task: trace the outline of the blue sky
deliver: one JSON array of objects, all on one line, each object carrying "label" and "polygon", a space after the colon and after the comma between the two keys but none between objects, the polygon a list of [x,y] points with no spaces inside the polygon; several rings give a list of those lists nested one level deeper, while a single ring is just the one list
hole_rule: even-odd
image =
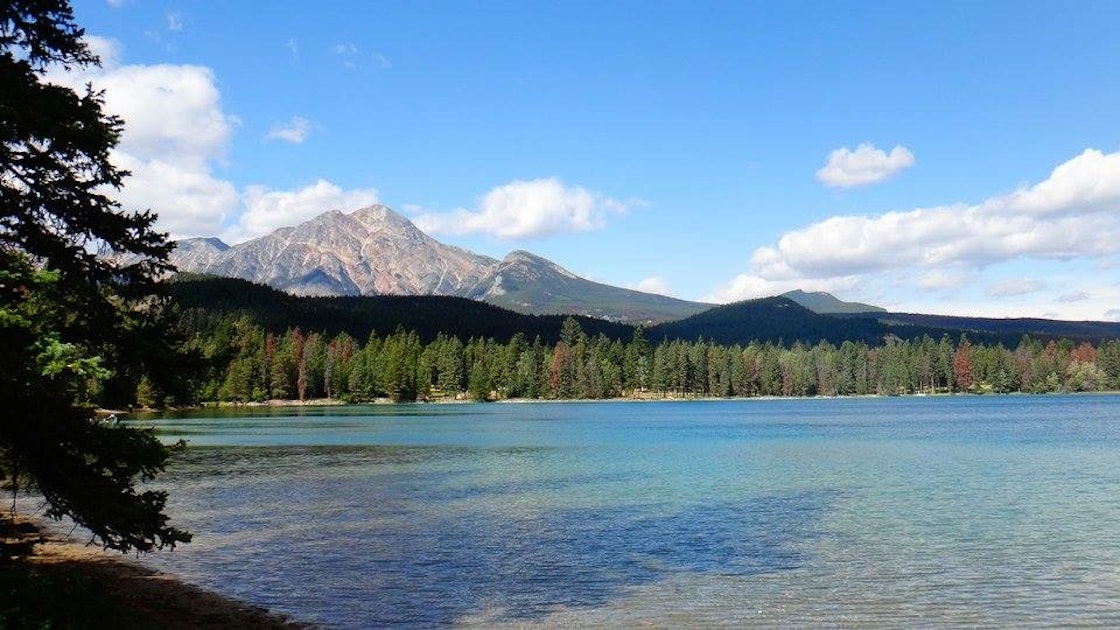
[{"label": "blue sky", "polygon": [[134,173],[121,196],[125,204],[155,208],[174,237],[218,235],[234,243],[333,209],[352,210],[376,201],[400,211],[440,240],[499,258],[514,249],[528,249],[592,279],[700,300],[727,301],[776,294],[790,289],[821,290],[898,310],[972,315],[1120,319],[1120,43],[1120,3],[948,2],[293,2],[82,0],[74,8],[104,66],[59,81],[91,81],[107,90],[107,103],[128,125],[115,159]]}]

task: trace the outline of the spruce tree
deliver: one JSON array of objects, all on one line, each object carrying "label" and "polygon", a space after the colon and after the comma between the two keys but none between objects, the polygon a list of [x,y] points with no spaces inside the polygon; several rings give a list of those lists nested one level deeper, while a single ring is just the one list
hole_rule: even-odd
[{"label": "spruce tree", "polygon": [[151,353],[167,349],[161,340],[165,330],[159,301],[152,298],[158,276],[171,268],[166,261],[171,248],[166,236],[154,230],[154,213],[125,211],[108,194],[121,186],[127,174],[109,162],[123,122],[104,113],[102,95],[88,87],[80,92],[44,80],[51,68],[80,68],[97,64],[66,0],[10,0],[0,4],[0,350],[5,362],[0,381],[0,474],[15,491],[32,486],[45,498],[48,517],[68,517],[88,529],[101,545],[122,551],[144,551],[190,540],[189,534],[168,525],[164,492],[137,489],[137,483],[151,479],[165,466],[170,452],[150,432],[95,417],[90,404],[96,391],[133,396]]}]

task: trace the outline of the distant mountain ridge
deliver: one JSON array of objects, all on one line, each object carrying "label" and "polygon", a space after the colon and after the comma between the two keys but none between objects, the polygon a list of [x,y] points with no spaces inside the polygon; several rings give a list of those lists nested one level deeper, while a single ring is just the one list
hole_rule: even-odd
[{"label": "distant mountain ridge", "polygon": [[231,246],[215,238],[195,238],[178,241],[170,260],[182,271],[243,279],[264,284],[295,295],[312,296],[430,295],[472,298],[528,314],[579,314],[617,321],[653,323],[683,318],[706,310],[710,305],[610,286],[584,279],[543,258],[524,251],[514,251],[501,261],[442,243],[425,234],[408,219],[380,204],[345,213],[334,209],[296,226],[281,228],[265,236]]},{"label": "distant mountain ridge", "polygon": [[791,300],[810,310],[819,314],[846,314],[869,313],[887,313],[886,309],[879,307],[857,302],[845,302],[826,292],[814,292],[810,293],[799,290],[793,290],[781,295]]},{"label": "distant mountain ridge", "polygon": [[713,305],[690,302],[665,296],[616,287],[584,279],[548,260],[525,251],[519,250],[511,253],[492,271],[482,292],[468,296],[523,313],[547,315],[558,314],[577,314],[615,321],[653,323],[680,319],[706,310]]},{"label": "distant mountain ridge", "polygon": [[[300,297],[239,279],[182,275],[169,284],[169,293],[182,309],[215,314],[241,313],[276,334],[297,326],[306,331],[321,331],[332,335],[344,331],[361,340],[375,331],[384,336],[399,327],[416,331],[426,343],[442,333],[465,340],[474,337],[492,338],[504,342],[519,333],[529,340],[539,337],[550,345],[559,339],[564,315],[527,315],[475,300],[446,296],[378,296]],[[1065,322],[1054,320],[999,320],[890,313],[818,314],[786,297],[776,296],[717,306],[687,318],[645,327],[645,337],[654,343],[677,340],[691,342],[701,339],[723,345],[770,342],[788,345],[799,343],[814,345],[824,340],[837,346],[846,341],[865,343],[873,347],[899,339],[917,340],[926,335],[937,341],[947,335],[955,342],[964,334],[973,342],[1014,348],[1025,334],[1038,341],[1065,339],[1097,343],[1120,338],[1120,322]],[[577,320],[588,335],[600,334],[625,342],[634,336],[636,326],[578,315]]]}]

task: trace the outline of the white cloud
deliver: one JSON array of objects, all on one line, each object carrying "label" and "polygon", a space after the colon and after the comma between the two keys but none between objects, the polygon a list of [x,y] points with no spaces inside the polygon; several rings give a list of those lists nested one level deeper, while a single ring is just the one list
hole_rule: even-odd
[{"label": "white cloud", "polygon": [[237,212],[240,201],[236,187],[230,182],[214,177],[204,165],[157,158],[142,161],[124,152],[113,155],[115,162],[132,173],[117,196],[124,207],[132,209],[151,209],[158,214],[157,228],[170,233],[173,238],[216,234],[226,220]]},{"label": "white cloud", "polygon": [[278,140],[295,144],[300,144],[306,139],[310,132],[311,128],[311,122],[306,118],[295,116],[287,122],[274,124],[267,134],[265,139],[272,140]]},{"label": "white cloud", "polygon": [[96,36],[91,36],[87,35],[84,40],[91,53],[98,57],[103,68],[114,68],[119,65],[122,49],[121,43],[114,39]]},{"label": "white cloud", "polygon": [[915,163],[914,155],[904,146],[896,145],[888,154],[869,143],[862,143],[854,150],[844,147],[830,152],[826,165],[816,172],[817,180],[828,186],[844,188],[870,184],[882,181]]},{"label": "white cloud", "polygon": [[460,209],[447,213],[432,213],[416,216],[414,222],[424,231],[435,234],[460,234],[481,233],[504,239],[541,237],[563,232],[577,232],[599,229],[604,226],[608,215],[625,212],[628,208],[642,204],[639,200],[619,201],[578,186],[569,187],[555,177],[526,181],[518,180],[493,189],[481,199],[477,210]]},{"label": "white cloud", "polygon": [[1025,278],[1000,281],[988,287],[985,291],[986,296],[994,298],[1008,297],[1025,295],[1035,293],[1041,290],[1045,287],[1044,283],[1035,279]]},{"label": "white cloud", "polygon": [[1105,321],[1111,321],[1120,322],[1120,309],[1111,309],[1106,312],[1104,317]]},{"label": "white cloud", "polygon": [[[759,248],[752,257],[753,268],[765,277],[787,276],[826,277],[845,273],[881,270],[907,264],[936,267],[957,262],[978,267],[1020,257],[1063,259],[1100,256],[1120,251],[1120,244],[1114,237],[1119,226],[1114,215],[1100,210],[1120,207],[1120,167],[1120,159],[1107,159],[1108,170],[1101,168],[1100,152],[1090,150],[1057,168],[1051,178],[1031,188],[970,206],[962,204],[890,213],[877,216],[840,216],[782,235],[776,247]],[[1084,166],[1095,172],[1092,179],[1072,175],[1070,167]],[[1049,192],[1061,188],[1061,197],[1050,197],[1052,203],[1041,204],[1039,191]]]},{"label": "white cloud", "polygon": [[379,196],[376,189],[344,190],[331,182],[321,179],[312,184],[294,191],[275,191],[263,186],[248,186],[242,196],[244,210],[236,223],[222,234],[222,239],[231,244],[268,234],[278,228],[297,224],[332,209],[349,211],[377,203]]},{"label": "white cloud", "polygon": [[160,65],[144,66],[128,65],[109,70],[93,82],[105,91],[106,110],[122,117],[126,122],[119,149],[142,159],[164,159],[174,155],[177,161],[203,161],[224,157],[237,120],[222,111],[220,95],[212,72],[209,68],[187,65]]},{"label": "white cloud", "polygon": [[[266,233],[279,226],[295,223],[334,208],[351,210],[377,201],[377,191],[370,189],[347,191],[325,180],[295,191],[276,191],[254,185],[239,191],[234,184],[214,173],[223,160],[239,120],[223,111],[216,78],[210,68],[188,65],[121,65],[121,46],[114,40],[87,35],[86,42],[102,58],[102,66],[69,73],[55,68],[47,76],[51,81],[81,90],[88,81],[105,92],[105,110],[124,119],[124,130],[111,158],[117,166],[132,172],[116,196],[126,209],[150,209],[158,214],[157,228],[169,232],[173,238],[221,234],[235,242]],[[295,141],[307,122],[295,117],[289,124],[287,141]]]},{"label": "white cloud", "polygon": [[866,287],[897,277],[908,278],[910,289],[930,291],[949,289],[959,282],[973,282],[991,265],[1027,260],[1042,261],[1100,260],[1120,254],[1120,154],[1090,149],[1056,167],[1045,181],[974,204],[959,204],[893,212],[872,216],[836,216],[782,235],[776,244],[754,250],[749,271],[716,290],[715,294],[726,301],[773,294],[773,287],[809,288],[815,283],[828,283],[855,278]]},{"label": "white cloud", "polygon": [[1081,154],[1056,167],[1047,179],[1029,188],[1023,188],[1010,195],[995,198],[985,203],[985,211],[996,214],[1009,212],[1020,213],[1032,216],[1055,218],[1099,213],[1114,212],[1120,199],[1120,152],[1105,154],[1098,150],[1088,149]]},{"label": "white cloud", "polygon": [[107,0],[108,5],[114,8],[118,8],[124,5],[128,0]]},{"label": "white cloud", "polygon": [[175,237],[217,232],[227,217],[237,209],[237,194],[233,185],[214,176],[212,170],[215,161],[223,159],[237,120],[223,112],[215,78],[209,68],[190,65],[121,65],[121,45],[114,40],[88,35],[85,41],[102,60],[102,67],[69,72],[56,68],[47,73],[47,80],[81,90],[88,82],[105,92],[105,111],[123,118],[125,124],[119,143],[110,157],[116,165],[131,172],[117,198],[126,208],[150,209],[159,214],[158,228],[169,232]]},{"label": "white cloud", "polygon": [[667,281],[662,276],[652,276],[641,280],[637,283],[632,285],[628,285],[627,288],[638,291],[668,296],[672,295],[672,291]]}]

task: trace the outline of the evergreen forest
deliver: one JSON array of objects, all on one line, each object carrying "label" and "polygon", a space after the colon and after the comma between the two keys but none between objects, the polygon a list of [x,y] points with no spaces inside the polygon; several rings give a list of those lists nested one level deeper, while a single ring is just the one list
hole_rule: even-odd
[{"label": "evergreen forest", "polygon": [[[679,324],[646,329],[585,318],[522,316],[480,303],[452,298],[297,298],[259,286],[228,279],[194,279],[170,283],[179,305],[182,340],[192,368],[178,371],[179,380],[144,376],[138,384],[136,402],[151,407],[207,401],[238,402],[332,398],[348,402],[437,400],[570,399],[886,395],[945,393],[1031,393],[1120,390],[1120,339],[1076,340],[1022,335],[1009,345],[996,336],[947,330],[935,337],[927,332],[905,339],[887,331],[868,342],[868,321],[826,317],[763,300],[770,319],[755,325],[758,337],[733,344],[701,335],[691,340],[670,335]],[[825,326],[815,318],[836,322],[836,331],[853,322],[860,325],[854,338],[836,340],[813,332]],[[789,322],[812,321],[812,327],[799,329]]]}]

